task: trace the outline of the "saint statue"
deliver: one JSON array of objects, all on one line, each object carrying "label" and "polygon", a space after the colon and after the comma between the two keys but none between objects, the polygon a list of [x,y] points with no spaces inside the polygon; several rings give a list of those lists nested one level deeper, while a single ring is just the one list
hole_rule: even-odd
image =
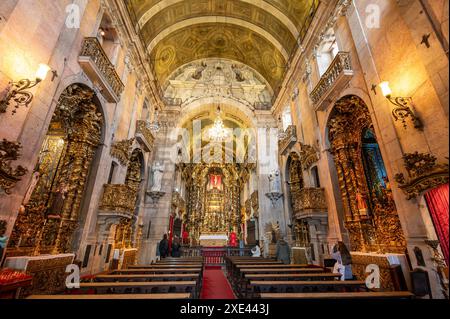
[{"label": "saint statue", "polygon": [[356,197],[358,210],[361,216],[367,216],[368,214],[368,208],[365,196],[364,196],[359,192],[357,192]]},{"label": "saint statue", "polygon": [[160,192],[162,187],[161,185],[163,172],[164,172],[163,168],[164,168],[163,164],[159,162],[157,162],[153,165],[152,169],[153,177],[153,185],[151,189],[152,192]]},{"label": "saint statue", "polygon": [[63,208],[64,204],[64,201],[69,190],[69,187],[63,182],[62,181],[58,188],[55,192],[52,205],[51,206],[50,211],[50,215],[55,215],[59,216],[62,215]]},{"label": "saint statue", "polygon": [[269,192],[272,193],[281,193],[281,179],[280,172],[277,168],[276,170],[273,170],[269,175]]},{"label": "saint statue", "polygon": [[27,205],[32,195],[34,190],[39,182],[40,176],[39,168],[35,169],[32,175],[32,177],[26,193],[23,201],[22,205],[25,206]]}]

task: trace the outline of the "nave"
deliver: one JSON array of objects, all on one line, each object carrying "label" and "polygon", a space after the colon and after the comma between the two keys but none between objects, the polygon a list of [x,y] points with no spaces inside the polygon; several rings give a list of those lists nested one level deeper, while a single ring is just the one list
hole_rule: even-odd
[{"label": "nave", "polygon": [[359,280],[341,280],[342,273],[334,273],[330,268],[307,264],[292,264],[286,265],[272,258],[245,256],[228,256],[223,258],[225,268],[218,264],[208,264],[203,257],[166,258],[149,265],[133,265],[128,268],[85,277],[77,288],[68,289],[63,293],[56,295],[31,295],[26,299],[190,299],[331,299],[411,299],[415,295],[408,291],[393,291],[385,292],[375,289],[368,289],[365,281]]}]

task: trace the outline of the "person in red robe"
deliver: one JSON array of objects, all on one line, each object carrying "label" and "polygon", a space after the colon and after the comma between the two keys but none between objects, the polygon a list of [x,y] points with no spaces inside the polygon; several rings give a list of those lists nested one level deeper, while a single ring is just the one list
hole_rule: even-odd
[{"label": "person in red robe", "polygon": [[186,245],[188,244],[189,239],[189,235],[187,231],[185,229],[182,234],[182,243]]},{"label": "person in red robe", "polygon": [[238,245],[237,240],[237,236],[235,232],[232,232],[230,235],[229,245],[232,247],[237,247]]}]

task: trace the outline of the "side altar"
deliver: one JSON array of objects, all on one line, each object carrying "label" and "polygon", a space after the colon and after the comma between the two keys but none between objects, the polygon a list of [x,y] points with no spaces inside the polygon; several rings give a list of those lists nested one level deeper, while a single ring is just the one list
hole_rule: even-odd
[{"label": "side altar", "polygon": [[200,244],[201,246],[206,247],[222,247],[227,245],[228,241],[228,237],[226,232],[208,232],[206,233],[202,233],[199,238]]}]

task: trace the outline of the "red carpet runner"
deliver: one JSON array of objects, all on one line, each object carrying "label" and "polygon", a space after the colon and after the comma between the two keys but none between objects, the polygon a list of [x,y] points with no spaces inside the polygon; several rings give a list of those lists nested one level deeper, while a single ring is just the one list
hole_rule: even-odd
[{"label": "red carpet runner", "polygon": [[204,270],[203,279],[202,289],[200,299],[236,299],[233,292],[230,284],[226,278],[223,271],[220,267],[210,267],[206,266]]}]

